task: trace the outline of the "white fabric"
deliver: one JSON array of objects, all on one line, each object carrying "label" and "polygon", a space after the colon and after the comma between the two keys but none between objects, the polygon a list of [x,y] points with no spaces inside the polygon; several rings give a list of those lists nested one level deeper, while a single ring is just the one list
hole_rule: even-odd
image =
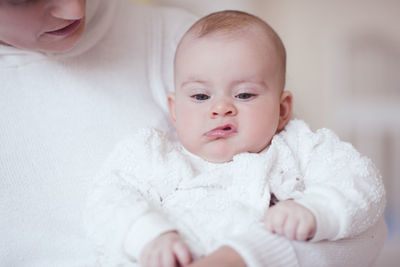
[{"label": "white fabric", "polygon": [[[160,214],[157,212],[149,212],[145,214],[147,215],[141,217],[136,220],[134,224],[130,227],[129,231],[126,235],[125,242],[125,247],[129,248],[129,251],[135,252],[137,253],[133,255],[135,259],[139,259],[140,255],[139,253],[143,248],[146,245],[161,234],[166,232],[175,230],[175,225],[167,220]],[[146,232],[141,230],[146,229]]]},{"label": "white fabric", "polygon": [[[167,134],[154,129],[141,130],[133,138],[121,143],[110,158],[108,165],[102,173],[101,181],[89,198],[88,227],[99,248],[100,253],[104,258],[105,266],[117,265],[119,257],[124,257],[121,248],[125,246],[125,253],[137,259],[144,246],[158,234],[174,229],[178,230],[190,247],[195,258],[209,254],[223,244],[232,245],[243,257],[249,266],[297,266],[295,252],[285,238],[277,238],[263,230],[259,222],[269,205],[271,191],[279,200],[294,199],[316,212],[317,228],[316,241],[323,239],[334,240],[356,236],[375,225],[382,215],[385,204],[383,183],[371,161],[357,153],[351,145],[341,142],[330,130],[322,129],[314,133],[301,120],[292,120],[283,131],[274,137],[269,147],[260,153],[243,153],[235,156],[231,162],[220,164],[210,163],[188,152]],[[120,224],[110,223],[116,216]],[[116,263],[107,255],[115,255]],[[274,249],[266,250],[267,244]]]},{"label": "white fabric", "polygon": [[372,266],[384,244],[386,237],[386,227],[382,217],[378,222],[378,223],[360,235],[356,237],[334,241],[308,242],[306,247],[302,242],[293,241],[292,244],[296,252],[300,266],[315,267],[319,266],[330,267],[344,266],[353,267],[363,267]]},{"label": "white fabric", "polygon": [[82,39],[75,48],[66,53],[47,55],[17,49],[0,44],[0,260],[0,266],[58,267],[63,266],[95,266],[96,257],[91,244],[87,239],[83,225],[82,214],[87,192],[92,183],[92,179],[118,140],[132,134],[137,127],[155,126],[166,127],[167,118],[153,98],[153,92],[163,92],[172,87],[172,60],[178,40],[195,19],[192,15],[177,9],[168,9],[139,6],[128,1],[106,0],[102,1],[88,0],[88,27]]},{"label": "white fabric", "polygon": [[[163,124],[167,122],[165,98],[166,90],[172,90],[172,62],[173,52],[180,35],[195,20],[192,16],[176,9],[157,9],[142,7],[121,0],[88,0],[88,25],[82,41],[68,53],[48,55],[26,51],[0,45],[0,238],[0,266],[55,267],[70,266],[97,266],[96,257],[84,233],[81,216],[87,191],[92,183],[92,178],[118,140],[130,135],[139,127]],[[289,242],[279,242],[284,245],[279,247],[269,239],[254,232],[249,234],[249,239],[236,241],[248,249],[250,257],[258,244],[257,252],[263,250],[266,256],[283,256],[294,248],[301,266],[321,266],[318,262],[335,262],[337,266],[369,266],[365,265],[347,265],[349,256],[358,260],[362,254],[363,263],[372,262],[382,245],[384,223],[363,239],[355,239],[345,243],[314,243],[313,247],[300,243],[291,247]],[[138,266],[126,260],[124,266]],[[307,255],[313,255],[311,262],[307,261]],[[271,254],[271,245],[278,248]],[[347,254],[343,261],[338,255]],[[371,242],[371,236],[377,239]]]}]

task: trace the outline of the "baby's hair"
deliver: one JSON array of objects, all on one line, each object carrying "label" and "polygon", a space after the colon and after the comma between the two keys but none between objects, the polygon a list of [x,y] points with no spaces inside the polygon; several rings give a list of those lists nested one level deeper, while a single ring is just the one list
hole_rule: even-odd
[{"label": "baby's hair", "polygon": [[270,35],[274,34],[278,38],[279,38],[273,29],[264,21],[258,17],[254,15],[242,11],[230,10],[221,11],[212,13],[198,20],[186,33],[196,34],[198,38],[211,34],[216,33],[220,33],[233,34],[247,29],[253,26],[258,26],[266,30]]},{"label": "baby's hair", "polygon": [[[281,60],[283,73],[286,73],[286,50],[283,43],[277,33],[265,21],[254,15],[242,11],[230,10],[225,10],[212,13],[200,19],[192,25],[182,38],[178,46],[178,51],[181,44],[185,39],[190,37],[195,38],[200,38],[217,34],[228,37],[234,38],[251,29],[257,29],[261,30],[261,34],[264,33],[273,44],[279,57]],[[284,76],[282,80],[285,80]]]}]

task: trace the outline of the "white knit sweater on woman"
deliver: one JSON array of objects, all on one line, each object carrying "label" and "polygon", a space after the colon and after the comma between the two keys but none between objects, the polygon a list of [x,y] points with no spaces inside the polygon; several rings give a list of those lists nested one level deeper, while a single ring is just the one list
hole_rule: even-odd
[{"label": "white knit sweater on woman", "polygon": [[0,45],[0,266],[58,267],[63,266],[96,266],[96,256],[85,234],[82,217],[87,191],[91,187],[92,179],[118,140],[132,134],[137,127],[166,125],[166,117],[157,101],[165,98],[165,92],[172,87],[172,65],[175,48],[182,34],[195,21],[195,17],[181,10],[172,8],[156,8],[134,4],[130,1],[108,0],[87,0],[87,29],[78,45],[67,53],[46,55]]},{"label": "white knit sweater on woman", "polygon": [[[360,155],[350,144],[340,141],[334,133],[324,128],[313,133],[303,121],[293,119],[284,130],[273,138],[269,147],[260,153],[242,153],[235,156],[232,161],[220,164],[210,163],[188,152],[168,134],[152,129],[144,129],[118,146],[101,172],[99,182],[90,195],[88,203],[88,229],[98,248],[102,264],[108,266],[122,264],[123,255],[129,255],[133,262],[137,262],[144,246],[163,232],[177,230],[189,247],[194,259],[207,255],[223,245],[230,245],[242,256],[249,267],[268,266],[297,266],[295,255],[285,239],[274,236],[264,229],[261,220],[269,206],[271,192],[280,200],[292,199],[310,209],[316,217],[317,231],[312,241],[333,240],[354,237],[375,225],[383,213],[385,202],[383,183],[379,174],[369,159]],[[274,244],[274,251],[281,249],[278,255],[272,256],[259,246],[260,239],[268,240]]]}]

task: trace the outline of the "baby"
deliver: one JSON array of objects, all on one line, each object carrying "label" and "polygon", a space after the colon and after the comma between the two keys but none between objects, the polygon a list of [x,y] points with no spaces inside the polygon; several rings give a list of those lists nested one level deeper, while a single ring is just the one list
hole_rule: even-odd
[{"label": "baby", "polygon": [[[239,11],[223,11],[208,15],[194,24],[182,38],[175,55],[175,91],[168,95],[169,113],[179,141],[173,136],[155,129],[144,129],[131,139],[121,143],[114,152],[101,175],[101,179],[89,198],[89,229],[104,257],[117,257],[124,253],[132,262],[139,262],[144,266],[184,266],[224,245],[232,247],[247,260],[239,240],[253,227],[263,227],[270,232],[281,234],[292,240],[304,241],[335,240],[358,235],[374,224],[382,214],[385,204],[383,184],[379,175],[370,160],[362,156],[349,144],[340,141],[335,134],[325,128],[313,133],[303,121],[292,119],[292,94],[284,90],[286,53],[281,40],[271,27],[255,16]],[[111,226],[106,226],[111,219],[115,221]]]}]

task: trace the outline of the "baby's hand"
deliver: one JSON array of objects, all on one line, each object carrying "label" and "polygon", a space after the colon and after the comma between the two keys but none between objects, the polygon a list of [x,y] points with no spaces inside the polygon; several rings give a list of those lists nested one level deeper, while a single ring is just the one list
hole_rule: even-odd
[{"label": "baby's hand", "polygon": [[187,246],[183,241],[177,232],[172,231],[162,234],[146,245],[141,253],[140,258],[140,262],[141,266],[146,267],[167,267],[186,266],[192,262],[191,254]]},{"label": "baby's hand", "polygon": [[316,221],[315,217],[310,210],[303,206],[291,200],[286,200],[277,203],[277,204],[269,208],[264,218],[267,230],[272,231],[270,232],[281,234],[292,240],[305,241],[313,237],[316,231]]}]

